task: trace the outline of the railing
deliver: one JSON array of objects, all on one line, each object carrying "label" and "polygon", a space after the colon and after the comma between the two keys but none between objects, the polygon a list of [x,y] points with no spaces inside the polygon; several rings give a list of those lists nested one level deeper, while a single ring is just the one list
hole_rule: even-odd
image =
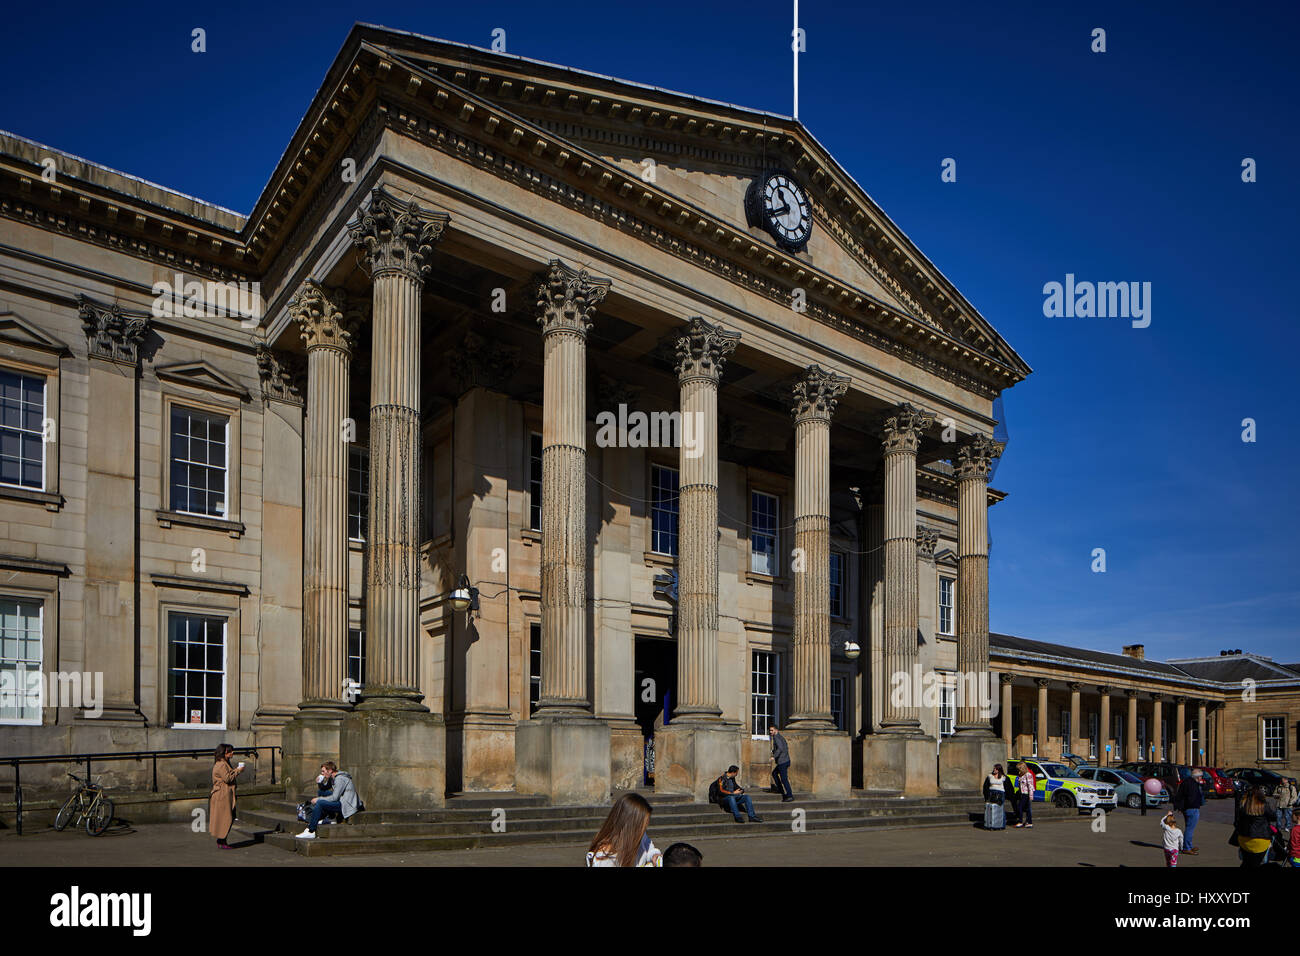
[{"label": "railing", "polygon": [[[213,757],[213,748],[183,749],[33,756],[0,757],[0,763],[13,767],[16,804],[16,832],[19,837],[23,832],[23,793],[21,783],[21,765],[84,763],[87,782],[91,779],[93,762],[132,760],[141,761],[149,758],[152,762],[152,783],[151,792],[158,793],[158,759]],[[270,751],[270,765],[271,785],[276,784],[276,753],[282,749],[278,746],[233,747],[235,753],[256,757],[259,751]]]}]

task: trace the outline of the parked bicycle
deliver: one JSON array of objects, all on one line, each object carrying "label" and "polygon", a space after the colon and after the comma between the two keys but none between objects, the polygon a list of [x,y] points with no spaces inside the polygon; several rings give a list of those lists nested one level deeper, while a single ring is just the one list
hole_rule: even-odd
[{"label": "parked bicycle", "polygon": [[111,799],[107,798],[103,786],[88,779],[84,780],[73,773],[67,774],[78,783],[78,789],[73,793],[59,810],[54,822],[54,828],[58,831],[63,831],[75,820],[78,825],[84,821],[84,826],[88,835],[97,836],[106,831],[113,819],[114,805]]}]

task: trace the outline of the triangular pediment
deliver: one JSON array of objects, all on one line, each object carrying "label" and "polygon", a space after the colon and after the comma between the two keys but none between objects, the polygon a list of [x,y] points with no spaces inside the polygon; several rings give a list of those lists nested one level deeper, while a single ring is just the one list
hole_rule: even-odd
[{"label": "triangular pediment", "polygon": [[16,313],[8,311],[0,311],[0,341],[3,341],[60,355],[68,355],[72,354],[68,346],[27,321]]},{"label": "triangular pediment", "polygon": [[242,399],[249,399],[250,392],[236,381],[227,376],[205,361],[189,363],[182,363],[156,368],[155,373],[160,380],[178,383],[198,388],[237,396]]}]

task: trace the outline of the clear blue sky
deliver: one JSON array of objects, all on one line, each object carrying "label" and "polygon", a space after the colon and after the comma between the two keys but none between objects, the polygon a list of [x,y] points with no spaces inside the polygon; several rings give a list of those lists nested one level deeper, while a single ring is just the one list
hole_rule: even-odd
[{"label": "clear blue sky", "polygon": [[[1011,496],[991,512],[993,630],[1103,650],[1141,641],[1153,657],[1191,656],[1239,647],[1297,662],[1297,507],[1296,308],[1284,285],[1296,272],[1297,16],[1293,5],[1153,4],[1008,4],[865,4],[849,13],[838,4],[803,0],[800,119],[1036,370],[1004,397],[1011,443],[994,481]],[[245,213],[249,211],[355,19],[488,47],[494,27],[507,30],[507,51],[756,108],[791,112],[790,3],[621,3],[343,4],[321,0],[311,4],[23,4],[6,11],[8,92],[0,109],[0,127]],[[1068,273],[1087,280],[1152,282],[1152,325],[1138,330],[1122,319],[1043,317],[1043,285]],[[206,29],[208,53],[190,52],[190,30]],[[1258,160],[1258,183],[1241,182],[1242,158]],[[1107,53],[1089,52],[1094,27],[1107,30]],[[940,162],[957,160],[957,183],[940,182]],[[1257,420],[1258,442],[1240,441],[1245,417]],[[1106,549],[1106,573],[1091,572],[1093,548]]]}]

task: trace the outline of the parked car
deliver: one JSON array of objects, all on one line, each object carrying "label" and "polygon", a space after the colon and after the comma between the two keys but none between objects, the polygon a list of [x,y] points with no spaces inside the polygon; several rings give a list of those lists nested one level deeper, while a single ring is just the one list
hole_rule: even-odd
[{"label": "parked car", "polygon": [[[1118,802],[1132,809],[1140,809],[1145,782],[1144,778],[1131,771],[1118,768],[1107,768],[1085,765],[1077,768],[1077,773],[1083,778],[1093,780],[1099,783],[1113,785]],[[1147,806],[1154,808],[1170,801],[1171,797],[1163,786],[1158,794],[1146,794]]]},{"label": "parked car", "polygon": [[1284,778],[1278,773],[1265,769],[1249,767],[1245,768],[1233,768],[1222,772],[1235,781],[1235,790],[1240,790],[1247,787],[1262,786],[1271,794]]},{"label": "parked car", "polygon": [[[1158,779],[1166,791],[1172,796],[1177,790],[1182,780],[1193,775],[1191,766],[1160,762],[1151,763],[1131,762],[1119,765],[1119,769],[1129,770],[1144,779],[1153,778]],[[1202,792],[1207,798],[1212,795],[1212,785],[1207,777],[1203,777],[1201,784]]]},{"label": "parked car", "polygon": [[1205,779],[1209,781],[1210,786],[1206,796],[1211,795],[1221,798],[1231,797],[1236,789],[1232,778],[1228,777],[1223,769],[1204,766],[1195,769],[1200,769],[1203,773]]},{"label": "parked car", "polygon": [[1074,769],[1063,763],[1023,757],[1010,761],[1008,775],[1014,784],[1018,783],[1017,765],[1024,763],[1034,775],[1036,784],[1033,800],[1037,802],[1049,802],[1058,807],[1078,807],[1083,810],[1099,807],[1112,810],[1118,805],[1114,786],[1082,778]]}]

